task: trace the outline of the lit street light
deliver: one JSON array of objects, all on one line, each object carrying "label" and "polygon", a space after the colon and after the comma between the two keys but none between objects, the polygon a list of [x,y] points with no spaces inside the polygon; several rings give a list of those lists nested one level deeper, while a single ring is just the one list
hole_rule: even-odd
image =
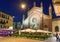
[{"label": "lit street light", "polygon": [[21,7],[22,9],[26,9],[26,3],[21,3]]},{"label": "lit street light", "polygon": [[24,11],[26,8],[27,4],[22,2],[20,5],[20,6],[23,11],[23,16],[22,25],[24,29],[24,23],[25,17],[24,13],[25,15],[25,11]]}]

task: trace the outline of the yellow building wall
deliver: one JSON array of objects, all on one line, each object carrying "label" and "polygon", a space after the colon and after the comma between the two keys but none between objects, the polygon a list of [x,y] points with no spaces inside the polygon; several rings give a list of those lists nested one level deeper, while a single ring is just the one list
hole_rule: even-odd
[{"label": "yellow building wall", "polygon": [[10,27],[13,26],[13,17],[9,16],[8,24],[5,24]]},{"label": "yellow building wall", "polygon": [[[53,21],[52,22],[52,33],[55,34],[57,33],[60,34],[60,20],[55,20]],[[59,28],[59,32],[55,32],[55,26],[58,26]]]},{"label": "yellow building wall", "polygon": [[0,14],[2,14],[6,16],[9,16],[9,19],[4,18],[0,17],[0,19],[5,20],[9,21],[7,22],[9,23],[4,24],[0,24],[1,25],[3,25],[4,27],[4,25],[8,27],[9,27],[13,26],[13,16],[10,15],[3,12],[0,12]]}]

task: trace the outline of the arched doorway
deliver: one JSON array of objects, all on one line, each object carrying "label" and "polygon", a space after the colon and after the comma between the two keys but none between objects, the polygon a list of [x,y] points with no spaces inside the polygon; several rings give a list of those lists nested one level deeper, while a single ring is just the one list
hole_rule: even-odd
[{"label": "arched doorway", "polygon": [[59,32],[59,26],[55,26],[55,32]]}]

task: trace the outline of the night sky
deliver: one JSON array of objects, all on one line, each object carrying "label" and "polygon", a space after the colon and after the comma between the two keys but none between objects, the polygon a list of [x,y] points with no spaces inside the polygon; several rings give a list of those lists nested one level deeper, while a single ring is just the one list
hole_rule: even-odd
[{"label": "night sky", "polygon": [[[56,16],[55,13],[53,5],[52,0],[0,0],[0,11],[4,11],[9,14],[15,17],[14,20],[15,22],[19,22],[20,21],[21,23],[22,19],[22,14],[24,13],[25,14],[25,18],[27,18],[27,12],[29,7],[29,11],[33,6],[34,2],[36,2],[36,6],[39,7],[41,2],[43,3],[43,13],[48,14],[46,15],[50,15],[47,13],[49,13],[48,9],[51,4],[53,11],[52,9],[52,14],[53,16],[51,17],[56,18],[60,16]],[[20,3],[24,2],[28,5],[27,6],[25,10],[23,10],[21,9],[20,4]]]}]

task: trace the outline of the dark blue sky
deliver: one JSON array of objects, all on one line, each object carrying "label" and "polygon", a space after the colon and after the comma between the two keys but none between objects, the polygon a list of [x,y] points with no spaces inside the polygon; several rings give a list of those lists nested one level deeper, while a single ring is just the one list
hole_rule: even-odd
[{"label": "dark blue sky", "polygon": [[[16,21],[17,22],[22,20],[22,14],[24,13],[27,18],[27,13],[28,9],[27,11],[28,7],[30,10],[33,6],[34,1],[36,2],[36,6],[39,7],[41,2],[43,3],[43,12],[48,15],[49,11],[48,12],[48,8],[51,4],[53,10],[51,11],[53,11],[52,15],[53,13],[53,18],[57,18],[54,11],[53,5],[51,0],[4,0],[0,0],[0,11],[4,11],[9,14],[15,16],[14,21]],[[23,11],[19,6],[21,2],[26,2],[27,6],[26,10]],[[59,16],[58,15],[58,17],[59,17]]]}]

